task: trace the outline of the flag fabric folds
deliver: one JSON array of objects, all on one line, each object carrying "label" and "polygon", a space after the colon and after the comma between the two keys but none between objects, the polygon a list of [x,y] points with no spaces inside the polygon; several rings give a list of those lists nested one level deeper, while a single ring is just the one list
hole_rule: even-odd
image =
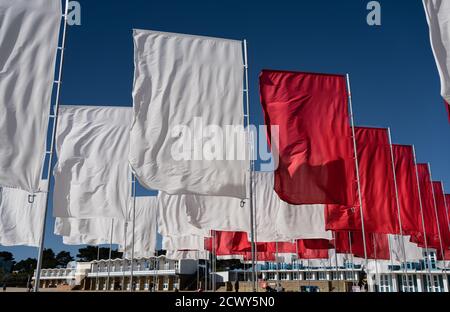
[{"label": "flag fabric folds", "polygon": [[402,226],[403,234],[415,235],[418,234],[423,233],[423,229],[419,199],[419,196],[415,171],[415,164],[412,146],[404,145],[399,145],[393,144],[392,147],[394,162],[400,210],[400,215]]},{"label": "flag fabric folds", "polygon": [[444,99],[446,105],[449,121],[450,123],[450,57],[449,59],[450,51],[450,5],[449,1],[443,0],[423,0],[423,3],[429,28],[430,38],[432,50],[434,55],[441,82],[441,95]]},{"label": "flag fabric folds", "polygon": [[[388,239],[389,239],[390,252],[391,256],[391,260],[397,263],[405,263],[405,256],[407,261],[413,262],[417,261],[417,262],[423,259],[422,249],[415,244],[410,241],[410,237],[408,236],[393,235],[389,235]],[[402,251],[404,247],[404,252]]]},{"label": "flag fabric folds", "polygon": [[[130,138],[131,148],[129,157],[130,163],[140,183],[147,188],[163,191],[170,194],[193,194],[226,196],[246,198],[246,172],[249,163],[245,159],[245,135],[241,130],[238,141],[223,142],[217,132],[221,132],[227,126],[235,126],[243,131],[243,68],[242,43],[239,41],[145,30],[134,30],[133,35],[135,51],[135,69],[133,93],[134,117]],[[239,156],[231,157],[228,153],[233,147]],[[209,155],[210,146],[215,147],[216,154]]]},{"label": "flag fabric folds", "polygon": [[207,251],[201,250],[166,250],[166,255],[164,256],[168,259],[177,260],[187,259],[192,260],[208,260],[209,258],[209,254]]},{"label": "flag fabric folds", "polygon": [[446,249],[450,246],[450,232],[446,207],[445,196],[441,182],[437,181],[433,181],[433,188],[436,207],[435,211],[437,215],[435,214],[439,227],[438,228],[443,248]]},{"label": "flag fabric folds", "polygon": [[46,194],[42,193],[31,194],[22,190],[2,187],[0,190],[0,245],[9,246],[21,245],[35,247],[39,247],[45,208]]},{"label": "flag fabric folds", "polygon": [[61,0],[3,0],[0,4],[1,25],[0,32],[0,98],[0,147],[0,186],[19,188],[31,193],[40,191],[40,183],[46,148],[46,140],[58,42],[61,18]]},{"label": "flag fabric folds", "polygon": [[[355,127],[355,140],[356,140],[362,199],[365,232],[373,233],[396,234],[400,232],[398,216],[398,209],[396,203],[394,174],[392,168],[392,160],[388,136],[387,129],[377,128]],[[326,228],[338,231],[342,230],[361,231],[362,229],[359,201],[355,201],[354,206],[327,205]]]},{"label": "flag fabric folds", "polygon": [[158,233],[164,236],[169,236],[173,237],[191,235],[195,235],[205,237],[209,235],[209,229],[201,229],[194,226],[190,223],[186,212],[187,210],[187,201],[189,201],[189,195],[170,195],[163,192],[158,192],[158,210],[157,215]]},{"label": "flag fabric folds", "polygon": [[128,199],[130,195],[130,188],[131,174],[127,157],[129,149],[129,132],[132,115],[131,108],[119,107],[61,106],[59,110],[59,117],[56,134],[56,150],[58,161],[54,169],[55,187],[53,194],[54,204],[53,213],[55,217],[70,218],[115,218],[126,220]]},{"label": "flag fabric folds", "polygon": [[162,241],[162,249],[167,250],[205,250],[204,241],[204,237],[192,235],[187,235],[185,236],[179,236],[175,237],[163,236]]},{"label": "flag fabric folds", "polygon": [[[279,161],[275,173],[275,190],[283,201],[293,204],[333,204],[352,205],[354,201],[354,191],[351,185],[355,182],[352,140],[348,119],[346,81],[344,76],[268,70],[263,70],[259,78],[261,102],[264,114],[265,123],[268,127],[268,139],[271,144],[272,153],[279,155]],[[278,126],[279,137],[277,142],[272,142],[272,133],[269,126]]]},{"label": "flag fabric folds", "polygon": [[[425,227],[426,238],[428,247],[433,248],[440,248],[439,239],[439,233],[436,220],[436,217],[434,204],[432,184],[428,166],[427,164],[417,164],[417,170],[419,181],[421,199],[424,223]],[[423,230],[422,233],[419,233],[411,237],[411,240],[416,243],[421,247],[425,247],[425,239],[423,236]]]}]

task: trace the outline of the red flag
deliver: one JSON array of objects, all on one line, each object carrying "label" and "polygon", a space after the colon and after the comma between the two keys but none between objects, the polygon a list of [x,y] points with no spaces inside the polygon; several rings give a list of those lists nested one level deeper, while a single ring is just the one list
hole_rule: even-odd
[{"label": "red flag", "polygon": [[[430,176],[429,169],[427,164],[417,164],[417,170],[419,181],[421,200],[423,213],[423,217],[425,225],[425,230],[427,238],[427,243],[428,247],[435,248],[439,248],[439,236],[436,219],[434,205],[433,193],[432,189]],[[419,233],[412,237],[411,241],[415,242],[421,247],[425,247],[425,241],[422,233]]]},{"label": "red flag", "polygon": [[[351,233],[349,232],[339,231],[338,232],[334,232],[334,237],[333,241],[332,241],[337,253],[348,253],[348,254],[352,253],[352,249],[350,243],[351,237]],[[349,238],[349,233],[350,233],[350,237]]]},{"label": "red flag", "polygon": [[[367,258],[370,259],[389,260],[390,256],[388,236],[385,234],[378,234],[374,233],[370,234],[368,232],[365,236],[366,238],[366,242]],[[362,232],[351,232],[351,244],[352,252],[356,257],[364,258],[364,245]]]},{"label": "red flag", "polygon": [[423,232],[423,227],[422,223],[418,191],[417,182],[415,171],[415,164],[412,146],[404,145],[392,145],[394,160],[396,177],[400,207],[400,211],[403,233],[405,235],[415,235]]},{"label": "red flag", "polygon": [[[256,252],[256,257],[255,261],[275,261],[275,254],[271,252]],[[243,257],[245,261],[247,261],[252,260],[252,256],[251,252],[247,252],[243,253],[240,253]]]},{"label": "red flag", "polygon": [[272,252],[277,253],[275,252],[282,253],[296,253],[296,244],[291,242],[268,242],[270,243],[265,243],[267,252]]},{"label": "red flag", "polygon": [[450,194],[445,194],[446,206],[447,210],[447,214],[449,225],[450,223]]},{"label": "red flag", "polygon": [[[395,195],[394,174],[392,168],[392,160],[387,130],[388,129],[360,127],[355,127],[355,135],[359,166],[360,181],[362,198],[365,231],[369,233],[375,233],[396,234],[400,232],[399,227],[398,212]],[[350,207],[334,205],[328,205],[326,209],[326,228],[329,230],[362,230],[359,201],[354,203],[354,207]]]},{"label": "red flag", "polygon": [[328,240],[324,239],[303,239],[303,243],[305,247],[305,248],[310,249],[328,249],[326,250],[333,248],[333,244]]},{"label": "red flag", "polygon": [[437,221],[439,222],[439,226],[440,236],[442,240],[442,245],[445,250],[448,247],[450,247],[450,234],[448,221],[446,207],[445,196],[443,192],[443,188],[441,182],[433,181],[433,189],[436,203]]},{"label": "red flag", "polygon": [[297,240],[298,257],[301,259],[328,259],[328,249],[310,249],[305,246],[305,244],[304,240]]},{"label": "red flag", "polygon": [[[339,75],[331,75],[283,71],[263,70],[260,75],[260,96],[266,125],[268,126],[268,139],[274,153],[278,151],[279,155],[279,163],[275,173],[274,189],[282,200],[292,204],[333,204],[352,205],[354,200],[354,192],[351,186],[354,181],[354,164],[351,134],[348,122],[348,108],[345,76]],[[279,126],[279,142],[272,142],[272,134],[270,126]]]}]

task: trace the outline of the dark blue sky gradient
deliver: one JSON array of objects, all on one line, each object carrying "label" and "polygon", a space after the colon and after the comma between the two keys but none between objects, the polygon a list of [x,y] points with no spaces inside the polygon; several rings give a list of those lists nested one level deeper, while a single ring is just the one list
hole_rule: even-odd
[{"label": "dark blue sky gradient", "polygon": [[[394,143],[415,144],[419,162],[431,162],[434,179],[444,181],[447,192],[450,192],[450,129],[441,97],[439,80],[429,41],[428,29],[421,1],[380,1],[382,8],[382,26],[369,27],[366,22],[366,4],[370,1],[360,0],[233,1],[188,1],[177,0],[155,1],[133,0],[129,1],[81,0],[82,10],[82,25],[69,27],[62,90],[62,104],[91,105],[113,105],[132,106],[133,55],[132,28],[138,28],[212,36],[235,39],[248,39],[251,117],[253,124],[263,124],[258,92],[258,73],[264,68],[350,74],[356,125],[391,127]],[[69,250],[75,255],[78,247],[63,246],[61,238],[53,235],[53,221],[50,208],[47,226],[46,246],[58,251]],[[17,259],[37,256],[36,249],[24,247],[4,248],[0,249],[12,251]],[[148,194],[140,188],[139,195]]]}]

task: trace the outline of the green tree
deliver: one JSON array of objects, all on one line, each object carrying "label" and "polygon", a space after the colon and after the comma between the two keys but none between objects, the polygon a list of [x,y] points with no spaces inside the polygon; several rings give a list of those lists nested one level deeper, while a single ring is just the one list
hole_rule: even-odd
[{"label": "green tree", "polygon": [[36,268],[37,264],[37,260],[33,258],[28,258],[24,260],[22,260],[20,261],[15,264],[13,270],[15,271],[27,273],[33,273]]},{"label": "green tree", "polygon": [[55,254],[52,249],[44,249],[43,254],[42,268],[46,268],[47,269],[52,268],[56,268],[57,266],[57,261],[55,257]]},{"label": "green tree", "polygon": [[0,258],[3,258],[4,261],[14,261],[14,258],[12,253],[10,252],[4,251],[0,251]]},{"label": "green tree", "polygon": [[57,267],[67,267],[67,264],[75,259],[71,256],[70,252],[64,251],[62,251],[58,253],[55,258]]}]

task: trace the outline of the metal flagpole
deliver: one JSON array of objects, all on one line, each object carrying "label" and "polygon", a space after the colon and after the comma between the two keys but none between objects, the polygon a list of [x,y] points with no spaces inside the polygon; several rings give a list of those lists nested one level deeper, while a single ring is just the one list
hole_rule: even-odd
[{"label": "metal flagpole", "polygon": [[125,268],[127,261],[127,256],[126,258],[127,250],[127,222],[125,219],[124,224],[124,249],[122,257],[123,264],[122,267],[122,291],[125,291],[125,272],[126,272]]},{"label": "metal flagpole", "polygon": [[391,157],[392,169],[394,180],[395,193],[396,197],[396,202],[398,215],[398,219],[400,231],[401,245],[403,255],[404,265],[403,264],[404,276],[405,280],[407,280],[406,265],[407,265],[406,252],[403,236],[403,231],[402,227],[401,214],[399,196],[398,190],[397,179],[395,169],[395,163],[392,145],[392,141],[390,127],[388,127],[388,132],[389,142]]},{"label": "metal flagpole", "polygon": [[250,212],[251,242],[252,264],[252,288],[253,292],[256,292],[256,271],[255,256],[256,258],[255,249],[255,239],[254,226],[253,203],[253,189],[253,163],[251,151],[250,146],[250,111],[249,94],[248,71],[247,43],[246,39],[243,40],[244,50],[244,61],[245,83],[245,87],[244,91],[246,95],[246,107],[247,131],[249,143],[248,151],[249,153],[249,200]]},{"label": "metal flagpole", "polygon": [[200,266],[199,256],[199,252],[197,249],[196,253],[197,257],[197,283],[196,287],[197,291],[200,287],[199,288],[200,278],[200,272],[199,274]]},{"label": "metal flagpole", "polygon": [[135,214],[136,194],[136,178],[134,174],[133,173],[132,184],[133,182],[133,186],[132,197],[133,195],[132,202],[132,240],[131,261],[130,282],[130,292],[134,292],[133,279],[134,261],[135,241]]},{"label": "metal flagpole", "polygon": [[275,254],[275,259],[277,275],[277,288],[280,280],[279,276],[280,278],[280,273],[278,258],[278,242],[275,242],[275,248],[276,246],[275,251],[276,251]]},{"label": "metal flagpole", "polygon": [[[447,223],[449,230],[450,233],[450,220],[448,210],[449,209],[447,205],[445,194],[444,185],[442,181],[441,184],[442,192],[444,196],[444,205],[446,212],[446,217],[448,222]],[[444,268],[446,272],[445,256],[443,260],[444,264]]]},{"label": "metal flagpole", "polygon": [[422,225],[423,229],[424,239],[425,248],[427,256],[426,259],[427,267],[429,274],[429,281],[427,286],[432,290],[435,288],[430,287],[432,279],[431,270],[431,264],[429,260],[429,252],[427,238],[426,234],[426,230],[423,211],[423,207],[421,193],[419,181],[419,177],[418,173],[416,156],[415,149],[414,145],[412,145],[414,160],[415,171],[418,190],[419,200],[421,215]]},{"label": "metal flagpole", "polygon": [[47,177],[46,202],[41,228],[42,229],[41,233],[39,246],[35,280],[34,289],[35,292],[38,292],[40,287],[40,281],[45,237],[46,222],[49,203],[49,197],[52,165],[53,159],[54,145],[56,133],[56,129],[58,120],[59,105],[60,99],[60,92],[62,79],[64,55],[66,40],[67,24],[68,6],[69,0],[65,0],[65,9],[63,17],[64,24],[63,29],[61,47],[57,47],[60,52],[60,60],[59,67],[58,80],[53,83],[57,83],[56,96],[55,103],[53,109],[53,123],[51,140],[50,147],[50,151],[45,153],[49,155],[49,159],[46,176]]},{"label": "metal flagpole", "polygon": [[96,288],[98,288],[99,274],[99,262],[100,258],[99,260],[100,254],[100,247],[101,246],[97,245],[97,266],[96,271],[97,269],[96,280]]},{"label": "metal flagpole", "polygon": [[110,267],[112,251],[113,230],[114,226],[114,219],[111,219],[111,226],[110,241],[109,256],[108,260],[107,275],[107,290],[110,291]]},{"label": "metal flagpole", "polygon": [[352,245],[351,234],[352,233],[348,232],[348,236],[350,252],[350,256],[352,269],[352,275],[353,285],[356,286],[355,271],[354,263],[354,259],[352,249]]},{"label": "metal flagpole", "polygon": [[[445,268],[445,252],[443,246],[441,233],[438,215],[437,204],[435,196],[433,183],[431,169],[430,163],[428,163],[428,168],[430,176],[430,182],[432,190],[434,207],[436,219],[437,229],[438,230],[439,240],[441,252],[441,256],[444,262],[444,270]],[[445,283],[447,284],[447,273],[446,275],[445,273],[443,278]],[[444,203],[445,201],[445,192],[444,195]]]},{"label": "metal flagpole", "polygon": [[298,244],[297,240],[294,240],[294,241],[296,245],[296,260],[297,272],[298,288],[299,293],[301,289],[300,274],[300,270],[299,263],[300,257],[299,255]]},{"label": "metal flagpole", "polygon": [[375,269],[375,282],[376,280],[375,288],[375,292],[378,292],[379,287],[380,283],[380,277],[378,271],[378,270],[377,251],[375,239],[375,235],[372,235],[372,239],[374,251]]},{"label": "metal flagpole", "polygon": [[335,265],[335,266],[337,282],[337,289],[339,293],[340,291],[340,282],[339,271],[337,255],[336,244],[336,239],[335,232],[332,232],[335,243],[334,246]]},{"label": "metal flagpole", "polygon": [[366,247],[366,236],[364,223],[364,219],[362,199],[362,195],[360,182],[359,167],[358,157],[357,153],[356,138],[355,133],[354,118],[352,104],[352,96],[351,91],[349,74],[346,74],[348,96],[349,102],[350,111],[351,125],[353,141],[354,153],[356,172],[358,189],[358,193],[360,208],[361,223],[362,229],[362,233],[364,252],[364,256],[366,264],[366,270],[368,270],[367,245]]}]

